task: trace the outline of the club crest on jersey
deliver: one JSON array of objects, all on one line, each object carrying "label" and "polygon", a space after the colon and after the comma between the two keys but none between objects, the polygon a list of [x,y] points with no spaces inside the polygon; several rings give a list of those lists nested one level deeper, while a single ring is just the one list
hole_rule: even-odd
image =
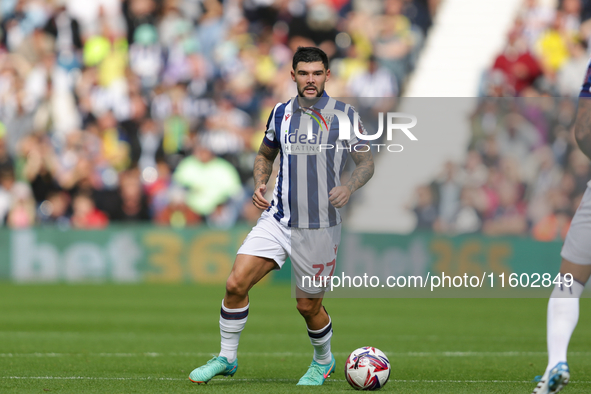
[{"label": "club crest on jersey", "polygon": [[326,113],[326,111],[320,110],[316,110],[310,107],[305,109],[304,115],[308,115],[312,119],[318,124],[319,129],[329,132],[330,128],[334,115],[335,114],[330,113]]}]

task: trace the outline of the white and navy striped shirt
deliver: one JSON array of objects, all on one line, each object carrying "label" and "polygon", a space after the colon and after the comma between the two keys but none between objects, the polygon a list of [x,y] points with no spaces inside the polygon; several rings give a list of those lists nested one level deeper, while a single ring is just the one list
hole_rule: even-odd
[{"label": "white and navy striped shirt", "polygon": [[[329,201],[329,193],[333,188],[340,185],[340,178],[348,157],[350,148],[360,142],[352,130],[350,140],[339,140],[338,117],[322,113],[324,109],[335,109],[346,113],[353,127],[357,127],[360,133],[366,134],[360,119],[358,125],[353,125],[355,109],[349,105],[331,98],[326,93],[310,108],[300,108],[297,99],[277,104],[271,113],[268,121],[264,142],[268,147],[280,149],[280,168],[277,177],[271,206],[268,210],[284,226],[298,228],[320,228],[336,226],[342,221],[339,212]],[[308,139],[306,121],[312,121],[313,129],[313,139]],[[303,119],[312,115],[312,119]],[[319,149],[321,143],[323,148]]]}]

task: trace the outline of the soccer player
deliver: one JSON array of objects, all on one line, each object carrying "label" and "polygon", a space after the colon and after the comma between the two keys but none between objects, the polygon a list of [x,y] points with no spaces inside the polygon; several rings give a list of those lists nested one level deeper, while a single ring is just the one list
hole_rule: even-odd
[{"label": "soccer player", "polygon": [[[561,391],[567,384],[570,378],[570,373],[567,361],[567,349],[572,334],[578,322],[579,310],[579,299],[591,274],[591,248],[588,243],[591,238],[591,181],[590,181],[579,206],[574,216],[561,252],[562,261],[560,271],[562,283],[556,285],[550,297],[547,313],[547,343],[549,359],[546,370],[532,394],[552,394]],[[575,123],[575,138],[580,149],[587,157],[591,158],[591,63],[590,63],[580,95]],[[565,283],[565,274],[572,274],[572,286],[567,286],[570,282]]]},{"label": "soccer player", "polygon": [[[323,277],[333,275],[341,230],[341,219],[338,209],[346,205],[352,193],[364,185],[373,176],[374,164],[369,147],[352,132],[349,140],[339,140],[339,117],[329,115],[327,110],[339,110],[347,114],[350,124],[364,135],[366,131],[355,115],[353,107],[329,97],[325,91],[325,84],[330,78],[327,55],[320,49],[312,47],[300,47],[293,56],[291,76],[297,87],[297,97],[285,103],[278,103],[269,116],[266,133],[255,160],[254,169],[255,191],[251,202],[264,212],[241,246],[226,284],[226,292],[222,303],[220,320],[221,352],[206,364],[192,371],[188,378],[193,382],[206,383],[216,375],[233,376],[237,369],[237,351],[240,335],[245,326],[249,311],[249,290],[273,269],[280,269],[289,255],[296,278],[296,292],[297,308],[306,323],[310,340],[314,350],[313,360],[308,370],[299,381],[297,385],[322,385],[327,377],[335,370],[335,359],[331,352],[332,322],[322,303],[324,290],[304,281],[302,277]],[[264,198],[276,155],[280,154],[280,166],[271,203]],[[341,185],[340,178],[348,154],[357,165],[346,185]],[[308,121],[312,124],[313,135],[308,135]]]}]

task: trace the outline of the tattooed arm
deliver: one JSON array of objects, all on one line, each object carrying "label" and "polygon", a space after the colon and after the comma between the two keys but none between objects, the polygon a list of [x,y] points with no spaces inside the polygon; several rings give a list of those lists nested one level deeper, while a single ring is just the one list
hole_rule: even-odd
[{"label": "tattooed arm", "polygon": [[374,166],[373,157],[371,151],[366,152],[351,152],[350,154],[352,158],[356,165],[356,169],[355,169],[346,185],[352,193],[367,183],[374,173]]},{"label": "tattooed arm", "polygon": [[267,209],[270,204],[264,197],[267,189],[266,185],[272,172],[274,161],[279,151],[279,148],[272,148],[268,146],[263,142],[255,159],[254,168],[254,175],[255,191],[253,195],[253,204],[260,209]]},{"label": "tattooed arm", "polygon": [[365,185],[373,175],[374,171],[374,166],[373,157],[371,151],[365,152],[359,152],[351,151],[350,155],[355,163],[356,167],[346,185],[339,186],[332,189],[329,194],[329,200],[334,207],[339,208],[343,207],[349,200],[351,194],[358,189]]},{"label": "tattooed arm", "polygon": [[578,108],[576,117],[574,130],[577,143],[582,152],[591,159],[591,98],[587,97],[580,97],[578,103]]}]

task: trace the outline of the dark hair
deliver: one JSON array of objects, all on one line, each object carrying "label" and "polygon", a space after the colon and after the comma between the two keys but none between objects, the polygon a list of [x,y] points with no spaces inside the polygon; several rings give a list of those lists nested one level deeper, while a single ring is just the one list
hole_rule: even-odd
[{"label": "dark hair", "polygon": [[295,72],[296,67],[299,62],[311,63],[312,62],[322,62],[326,70],[328,70],[328,58],[325,52],[318,48],[314,47],[299,47],[293,57],[292,67]]}]

